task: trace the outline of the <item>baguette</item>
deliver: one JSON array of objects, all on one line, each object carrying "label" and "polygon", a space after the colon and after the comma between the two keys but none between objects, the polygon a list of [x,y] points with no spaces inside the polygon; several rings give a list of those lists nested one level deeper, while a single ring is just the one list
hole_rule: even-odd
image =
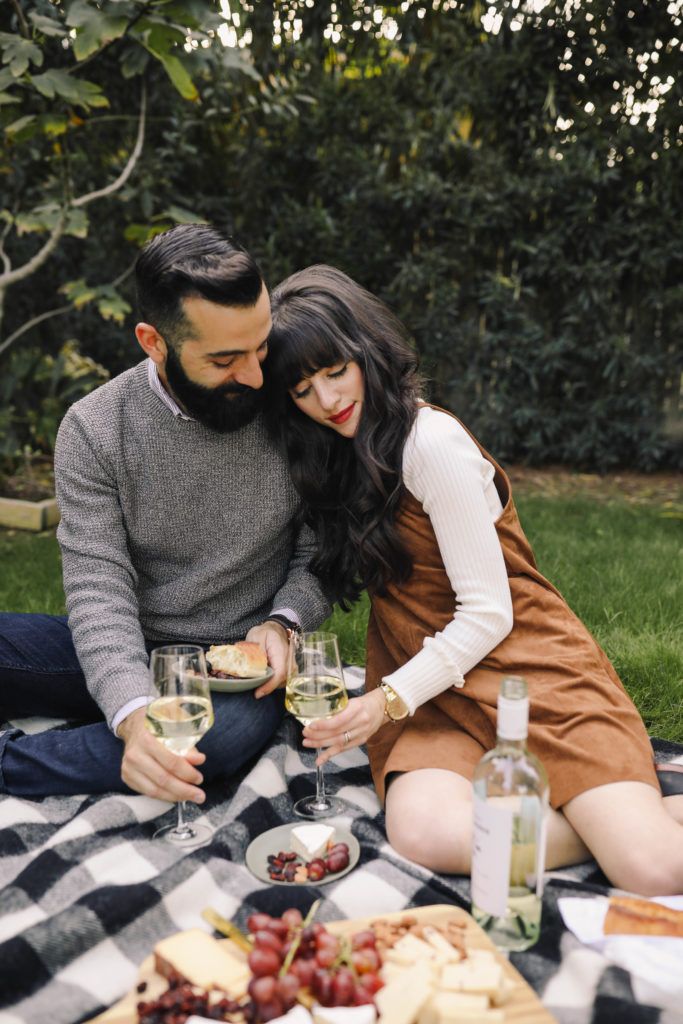
[{"label": "baguette", "polygon": [[206,655],[212,674],[222,673],[238,678],[250,678],[260,676],[266,673],[268,666],[266,655],[258,644],[247,641],[240,641],[235,644],[214,645],[209,648]]},{"label": "baguette", "polygon": [[611,897],[603,929],[605,934],[617,934],[683,937],[683,911],[673,909],[649,900],[627,897]]}]

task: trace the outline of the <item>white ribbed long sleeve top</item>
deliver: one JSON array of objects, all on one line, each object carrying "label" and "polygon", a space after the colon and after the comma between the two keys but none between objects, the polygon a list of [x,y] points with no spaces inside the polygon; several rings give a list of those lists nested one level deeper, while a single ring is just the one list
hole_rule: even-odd
[{"label": "white ribbed long sleeve top", "polygon": [[411,714],[422,704],[450,687],[463,687],[465,675],[505,638],[512,628],[513,616],[510,590],[502,550],[494,524],[503,510],[494,482],[494,467],[482,455],[477,446],[457,420],[443,412],[427,406],[421,406],[403,452],[403,477],[406,488],[421,504],[431,521],[446,571],[454,592],[453,617],[443,630],[425,639],[423,647],[415,656],[385,679],[408,705]]}]

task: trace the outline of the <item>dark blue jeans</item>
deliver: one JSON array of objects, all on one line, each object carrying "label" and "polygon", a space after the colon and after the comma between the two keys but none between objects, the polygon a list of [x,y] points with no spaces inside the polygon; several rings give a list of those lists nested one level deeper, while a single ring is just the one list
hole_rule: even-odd
[{"label": "dark blue jeans", "polygon": [[[15,728],[0,732],[0,793],[30,798],[54,795],[110,792],[131,792],[120,777],[123,742],[113,735],[88,692],[65,617],[36,614],[0,613],[0,730],[4,720],[34,715],[55,716],[79,723],[73,727],[28,735]],[[284,711],[282,691],[257,701],[251,692],[240,694],[213,694],[215,724],[197,746],[207,757],[200,769],[206,783],[218,776],[233,774],[267,743],[279,725]],[[160,644],[149,643],[148,650]]]}]

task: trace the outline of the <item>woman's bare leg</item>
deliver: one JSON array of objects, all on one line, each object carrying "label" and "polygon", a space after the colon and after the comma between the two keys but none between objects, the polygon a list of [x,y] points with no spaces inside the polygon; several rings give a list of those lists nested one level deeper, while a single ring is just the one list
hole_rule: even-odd
[{"label": "woman's bare leg", "polygon": [[[392,846],[403,856],[435,871],[447,873],[469,874],[471,865],[472,819],[472,787],[470,781],[451,771],[440,769],[421,769],[398,775],[389,787],[386,802],[387,835]],[[550,810],[546,865],[550,869],[581,862],[589,858],[590,854],[577,834],[561,813]]]},{"label": "woman's bare leg", "polygon": [[[683,894],[683,827],[669,811],[667,804],[681,798],[671,797],[665,801],[654,787],[638,782],[619,782],[593,788],[569,801],[562,809],[566,817],[589,848],[602,869],[614,886],[645,896]],[[680,811],[680,805],[673,805],[670,810]]]}]

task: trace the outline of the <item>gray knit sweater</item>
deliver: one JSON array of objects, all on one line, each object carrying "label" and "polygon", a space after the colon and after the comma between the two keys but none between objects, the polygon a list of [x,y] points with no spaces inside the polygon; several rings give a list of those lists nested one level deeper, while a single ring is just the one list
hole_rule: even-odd
[{"label": "gray knit sweater", "polygon": [[316,628],[330,611],[316,578],[306,568],[312,552],[312,537],[307,529],[297,536],[292,523],[298,502],[284,462],[270,441],[260,419],[231,434],[218,434],[196,422],[177,417],[149,387],[145,361],[74,404],[61,423],[55,453],[56,488],[62,520],[58,530],[70,627],[88,688],[109,722],[128,701],[148,693],[146,641],[179,640],[213,643],[234,642],[277,607],[295,609],[305,629]]}]

